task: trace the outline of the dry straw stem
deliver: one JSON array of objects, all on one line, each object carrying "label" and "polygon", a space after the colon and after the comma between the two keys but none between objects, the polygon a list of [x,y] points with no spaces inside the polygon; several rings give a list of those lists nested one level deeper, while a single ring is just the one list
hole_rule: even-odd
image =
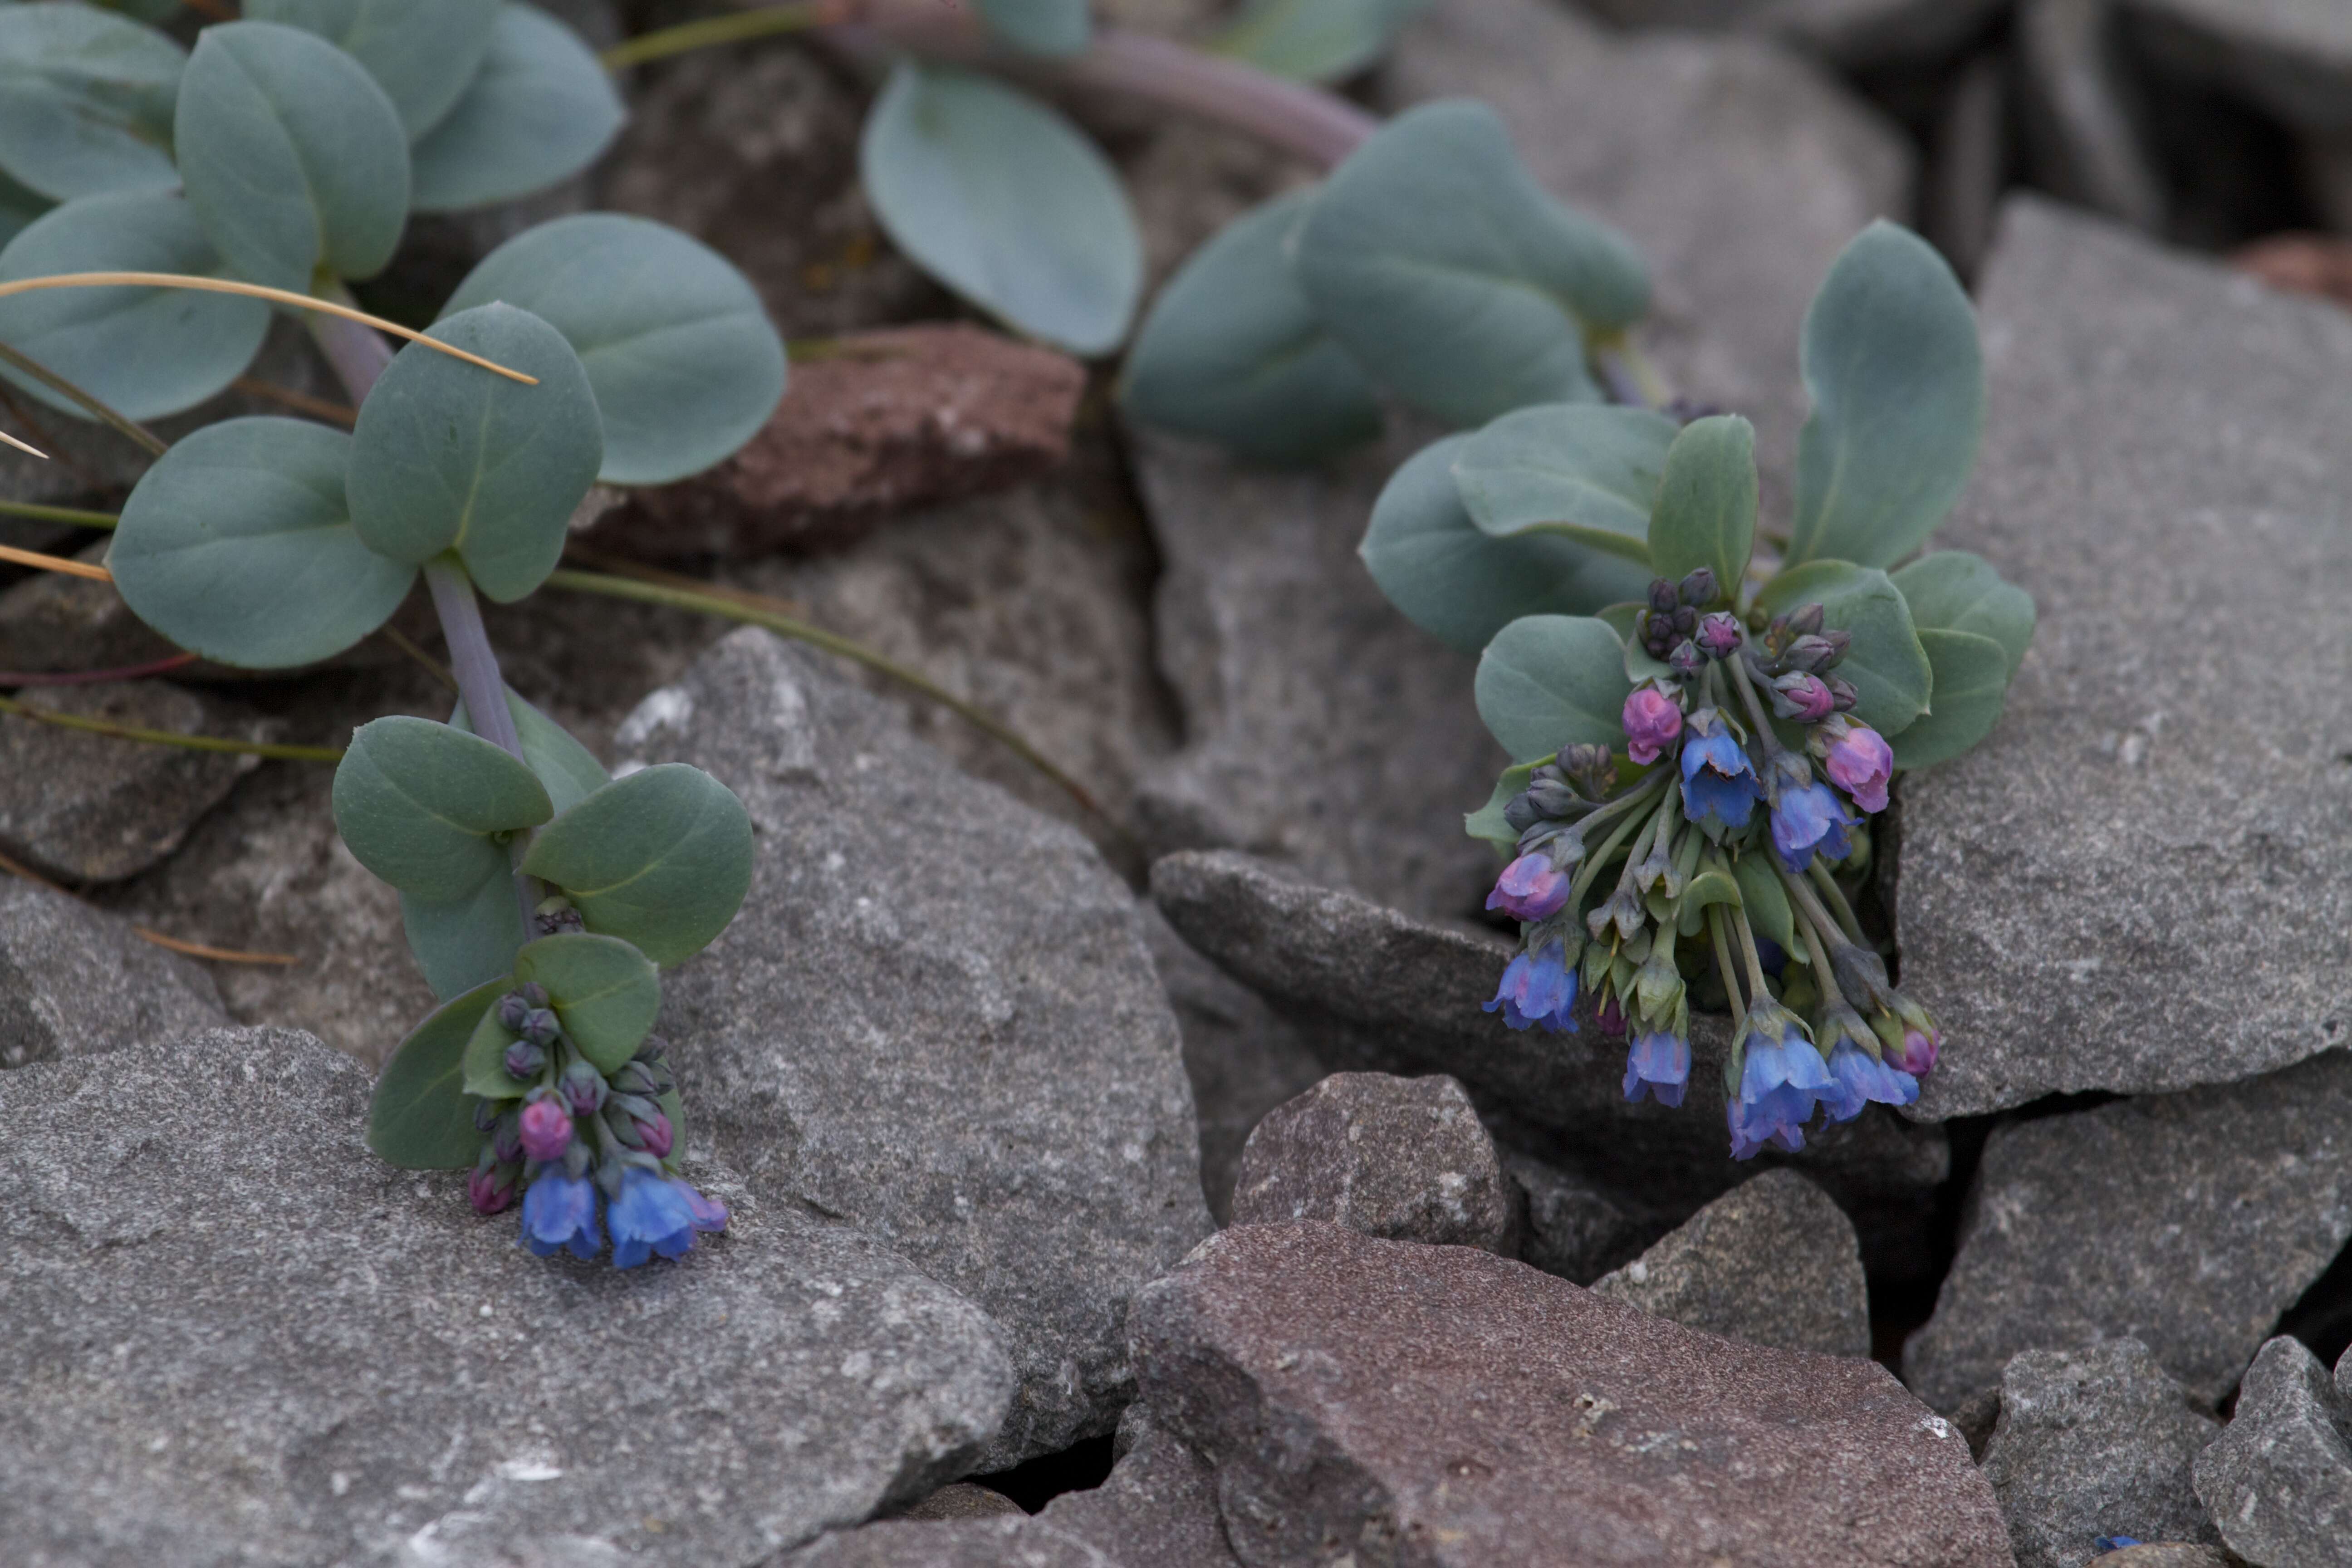
[{"label": "dry straw stem", "polygon": [[439,352],[525,384],[538,385],[537,379],[384,319],[341,304],[296,292],[237,281],[180,274],[138,271],[105,271],[40,276],[0,284],[0,298],[51,289],[108,287],[157,287],[238,295],[357,321],[394,336],[424,343]]},{"label": "dry straw stem", "polygon": [[343,752],[336,748],[236,741],[224,738],[118,725],[109,721],[29,707],[8,698],[0,698],[0,714],[10,714],[58,727],[120,739],[198,750],[282,760],[332,763],[341,761]]},{"label": "dry straw stem", "polygon": [[47,454],[22,440],[4,431],[0,431],[0,442],[11,447],[26,453],[40,460],[47,461]]},{"label": "dry straw stem", "polygon": [[0,562],[12,563],[101,582],[112,582],[110,572],[102,566],[7,546],[0,546]]},{"label": "dry straw stem", "polygon": [[[174,938],[134,923],[131,928],[134,934],[152,944],[183,954],[223,962],[290,966],[300,962],[297,955],[245,952],[220,948]],[[91,902],[5,855],[0,855],[0,870],[83,902]]]}]

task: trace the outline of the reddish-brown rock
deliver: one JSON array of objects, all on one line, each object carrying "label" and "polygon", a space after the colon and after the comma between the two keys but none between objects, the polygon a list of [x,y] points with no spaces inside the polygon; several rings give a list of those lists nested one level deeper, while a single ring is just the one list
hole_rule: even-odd
[{"label": "reddish-brown rock", "polygon": [[668,488],[643,492],[591,525],[585,540],[648,557],[748,556],[840,542],[893,510],[1008,487],[1064,462],[1086,373],[1069,357],[969,325],[944,323],[876,331],[835,339],[825,353],[793,363],[788,391],[767,426],[734,456],[701,476]]},{"label": "reddish-brown rock", "polygon": [[1346,1560],[1405,1568],[1589,1568],[1635,1562],[1652,1568],[1736,1563],[1743,1568],[2006,1568],[2013,1563],[2000,1514],[1962,1438],[1874,1363],[1747,1344],[1685,1329],[1482,1250],[1381,1241],[1331,1226],[1309,1223],[1229,1228],[1134,1300],[1129,1331],[1141,1394],[1158,1417],[1213,1466],[1228,1538],[1252,1568]]}]

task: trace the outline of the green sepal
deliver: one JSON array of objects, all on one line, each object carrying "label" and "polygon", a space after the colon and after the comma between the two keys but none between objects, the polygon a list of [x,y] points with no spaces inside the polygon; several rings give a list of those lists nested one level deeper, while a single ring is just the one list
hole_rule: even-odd
[{"label": "green sepal", "polygon": [[1465,815],[1464,823],[1466,836],[1488,841],[1507,857],[1515,852],[1519,835],[1504,818],[1504,807],[1525,789],[1538,761],[1517,763],[1502,772],[1487,803],[1477,811]]},{"label": "green sepal", "polygon": [[493,1005],[504,983],[495,980],[462,994],[436,1010],[395,1048],[378,1079],[370,1102],[366,1139],[369,1147],[389,1164],[406,1169],[457,1169],[475,1164],[483,1136],[474,1125],[472,1107],[464,1088],[464,1056],[478,1018]]},{"label": "green sepal", "polygon": [[1740,893],[1739,902],[1755,933],[1777,942],[1785,952],[1795,952],[1796,944],[1793,917],[1788,898],[1776,872],[1764,858],[1772,851],[1758,848],[1739,855],[1732,861],[1732,870]]},{"label": "green sepal", "polygon": [[749,889],[753,858],[752,831],[748,815],[731,791],[707,773],[685,764],[668,763],[633,773],[583,800],[537,835],[521,868],[560,888],[572,899],[588,930],[624,938],[657,963],[674,964],[699,951],[726,929]]},{"label": "green sepal", "polygon": [[467,1093],[493,1100],[519,1099],[532,1086],[518,1082],[506,1072],[503,1060],[507,1048],[520,1037],[501,1022],[496,1005],[485,1010],[467,1041],[463,1057],[464,1086]]},{"label": "green sepal", "polygon": [[536,983],[546,988],[551,1007],[573,1046],[601,1072],[614,1072],[632,1057],[652,1026],[660,1005],[659,980],[652,960],[617,937],[566,932],[525,943],[515,958],[514,984]]}]

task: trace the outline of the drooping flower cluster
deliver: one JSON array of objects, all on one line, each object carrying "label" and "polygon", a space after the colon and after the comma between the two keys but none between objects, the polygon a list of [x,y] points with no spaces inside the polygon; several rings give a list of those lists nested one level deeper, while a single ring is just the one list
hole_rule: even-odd
[{"label": "drooping flower cluster", "polygon": [[1609,745],[1571,744],[1535,769],[1502,812],[1517,842],[1486,903],[1522,922],[1522,946],[1487,1006],[1513,1028],[1573,1031],[1579,991],[1589,991],[1602,1028],[1628,1037],[1623,1095],[1680,1106],[1691,1073],[1690,990],[1711,969],[1737,1021],[1725,1075],[1732,1155],[1745,1160],[1767,1146],[1796,1151],[1815,1111],[1849,1121],[1870,1103],[1911,1104],[1941,1042],[1932,1018],[1892,985],[1857,921],[1835,868],[1867,861],[1867,817],[1885,809],[1895,757],[1886,740],[1852,716],[1858,693],[1835,672],[1851,645],[1814,604],[1751,626],[1726,603],[1714,574],[1702,568],[1677,583],[1657,580],[1632,630],[1645,678],[1622,704],[1623,758],[1639,772],[1622,782]]},{"label": "drooping flower cluster", "polygon": [[692,1248],[695,1233],[724,1229],[729,1211],[677,1174],[674,1122],[662,1103],[676,1089],[660,1037],[647,1035],[634,1055],[610,1074],[599,1070],[566,1035],[543,987],[529,983],[499,998],[490,1017],[510,1037],[491,1072],[513,1089],[512,1096],[485,1096],[477,1102],[476,1124],[486,1136],[467,1186],[475,1208],[487,1216],[521,1202],[521,1241],[541,1257],[566,1248],[583,1260],[596,1258],[610,1228],[614,1268],[630,1268],[656,1255],[675,1259]]}]

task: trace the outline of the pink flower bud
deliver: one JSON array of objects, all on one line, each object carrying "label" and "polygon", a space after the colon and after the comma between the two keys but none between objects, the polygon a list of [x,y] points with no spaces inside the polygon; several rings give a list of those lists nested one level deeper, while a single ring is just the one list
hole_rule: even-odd
[{"label": "pink flower bud", "polygon": [[1868,726],[1849,722],[1844,733],[1830,741],[1823,762],[1831,781],[1848,795],[1864,812],[1876,813],[1885,809],[1888,802],[1887,791],[1893,766],[1892,748],[1881,735]]},{"label": "pink flower bud", "polygon": [[645,1150],[657,1159],[666,1158],[673,1147],[674,1131],[666,1114],[657,1110],[650,1121],[637,1121],[636,1129],[642,1139]]},{"label": "pink flower bud", "polygon": [[498,1213],[511,1205],[517,1194],[516,1170],[511,1166],[496,1166],[489,1170],[476,1169],[468,1174],[467,1186],[469,1201],[478,1213],[487,1215]]},{"label": "pink flower bud", "polygon": [[1633,763],[1644,764],[1655,762],[1663,750],[1671,745],[1681,736],[1682,714],[1675,701],[1654,687],[1644,686],[1629,694],[1622,710],[1622,723],[1629,741],[1628,754]]},{"label": "pink flower bud", "polygon": [[1502,910],[1517,920],[1538,922],[1556,913],[1566,903],[1572,885],[1570,877],[1555,864],[1549,853],[1539,850],[1517,858],[1504,868],[1485,906],[1489,910]]},{"label": "pink flower bud", "polygon": [[552,1097],[536,1100],[526,1105],[520,1113],[520,1129],[523,1152],[532,1160],[549,1163],[562,1158],[572,1137],[572,1121],[562,1103]]}]

